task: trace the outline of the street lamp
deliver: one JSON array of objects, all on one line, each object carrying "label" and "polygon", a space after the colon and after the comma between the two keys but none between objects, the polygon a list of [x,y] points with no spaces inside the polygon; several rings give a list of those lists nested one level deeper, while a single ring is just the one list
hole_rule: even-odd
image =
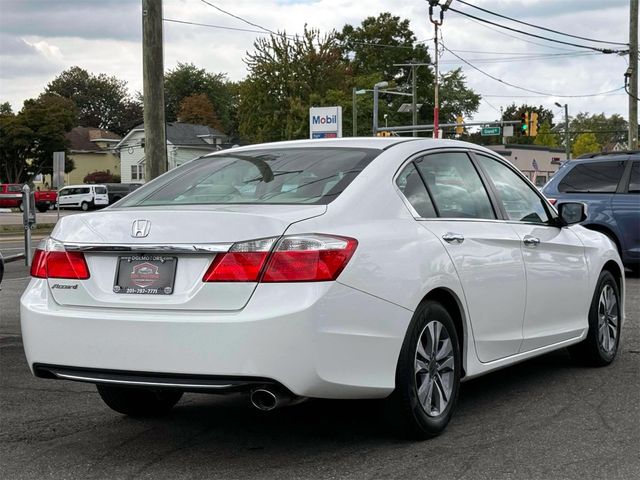
[{"label": "street lamp", "polygon": [[352,121],[353,137],[357,137],[357,106],[356,95],[361,95],[366,93],[368,91],[365,89],[361,89],[357,90],[354,86],[352,92]]},{"label": "street lamp", "polygon": [[568,108],[568,104],[565,104],[564,106],[557,102],[555,102],[555,105],[560,108],[564,107],[565,115],[565,148],[566,160],[568,161],[570,160],[571,150],[570,142],[569,125]]},{"label": "street lamp", "polygon": [[388,87],[388,81],[382,81],[375,84],[373,88],[374,92],[373,119],[373,123],[372,132],[374,137],[377,133],[378,129],[378,96],[379,88],[384,88]]}]

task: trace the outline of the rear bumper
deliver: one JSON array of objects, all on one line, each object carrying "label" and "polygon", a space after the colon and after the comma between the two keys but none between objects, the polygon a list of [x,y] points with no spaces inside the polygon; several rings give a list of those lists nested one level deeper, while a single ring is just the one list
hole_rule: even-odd
[{"label": "rear bumper", "polygon": [[228,377],[248,381],[267,379],[279,383],[296,395],[323,398],[377,398],[387,396],[394,388],[397,359],[412,312],[388,302],[335,282],[259,285],[248,305],[240,311],[202,311],[190,312],[109,308],[64,307],[55,303],[45,280],[33,279],[21,300],[21,322],[25,353],[31,369],[37,364],[76,369],[108,371],[117,375],[201,376]]}]

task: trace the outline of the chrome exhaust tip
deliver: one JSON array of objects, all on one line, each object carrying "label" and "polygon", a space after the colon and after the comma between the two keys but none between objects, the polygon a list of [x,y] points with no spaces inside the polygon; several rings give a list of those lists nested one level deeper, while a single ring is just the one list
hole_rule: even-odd
[{"label": "chrome exhaust tip", "polygon": [[250,400],[252,405],[259,410],[264,411],[270,411],[276,408],[280,402],[279,401],[279,396],[274,392],[266,388],[257,388],[252,390],[250,394]]}]

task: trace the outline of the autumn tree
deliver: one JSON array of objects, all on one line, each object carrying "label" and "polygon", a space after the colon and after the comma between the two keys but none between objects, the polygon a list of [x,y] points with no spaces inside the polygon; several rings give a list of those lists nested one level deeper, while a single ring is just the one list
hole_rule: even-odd
[{"label": "autumn tree", "polygon": [[572,154],[574,159],[584,154],[589,153],[595,153],[601,151],[601,146],[598,142],[595,133],[580,133],[576,138],[572,146]]},{"label": "autumn tree", "polygon": [[128,90],[126,81],[103,74],[94,75],[79,67],[75,66],[64,71],[46,86],[45,93],[62,96],[73,101],[77,108],[78,114],[77,122],[82,126],[94,127],[124,135],[133,127],[142,122],[143,113],[141,103],[132,98]]},{"label": "autumn tree", "polygon": [[208,98],[205,94],[197,94],[184,98],[181,103],[179,111],[176,119],[180,122],[207,125],[220,131],[224,131],[223,127],[214,110],[213,106]]},{"label": "autumn tree", "polygon": [[183,101],[188,97],[201,94],[205,95],[211,105],[214,112],[220,123],[220,130],[232,135],[237,132],[237,85],[227,80],[226,74],[209,72],[190,63],[178,63],[176,67],[165,74],[164,84],[165,92],[165,113],[167,121],[174,121],[178,119]]},{"label": "autumn tree", "polygon": [[[2,180],[11,183],[23,183],[29,181],[36,175],[40,173],[48,174],[52,173],[53,151],[66,151],[68,143],[64,135],[77,123],[76,105],[69,99],[58,95],[42,94],[38,98],[25,101],[22,109],[16,114],[3,108],[0,114],[0,160]],[[73,171],[73,163],[70,159],[65,166],[65,172]]]}]

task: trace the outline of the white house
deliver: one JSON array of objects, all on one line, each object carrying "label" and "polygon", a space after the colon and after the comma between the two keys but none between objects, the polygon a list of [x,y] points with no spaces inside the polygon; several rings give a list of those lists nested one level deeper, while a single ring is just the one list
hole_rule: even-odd
[{"label": "white house", "polygon": [[[167,122],[166,127],[168,168],[172,169],[188,161],[207,153],[221,149],[230,140],[227,136],[217,130],[207,126],[176,122]],[[132,129],[117,145],[116,149],[120,152],[121,168],[121,183],[144,183],[145,158],[144,139],[144,123]]]}]

